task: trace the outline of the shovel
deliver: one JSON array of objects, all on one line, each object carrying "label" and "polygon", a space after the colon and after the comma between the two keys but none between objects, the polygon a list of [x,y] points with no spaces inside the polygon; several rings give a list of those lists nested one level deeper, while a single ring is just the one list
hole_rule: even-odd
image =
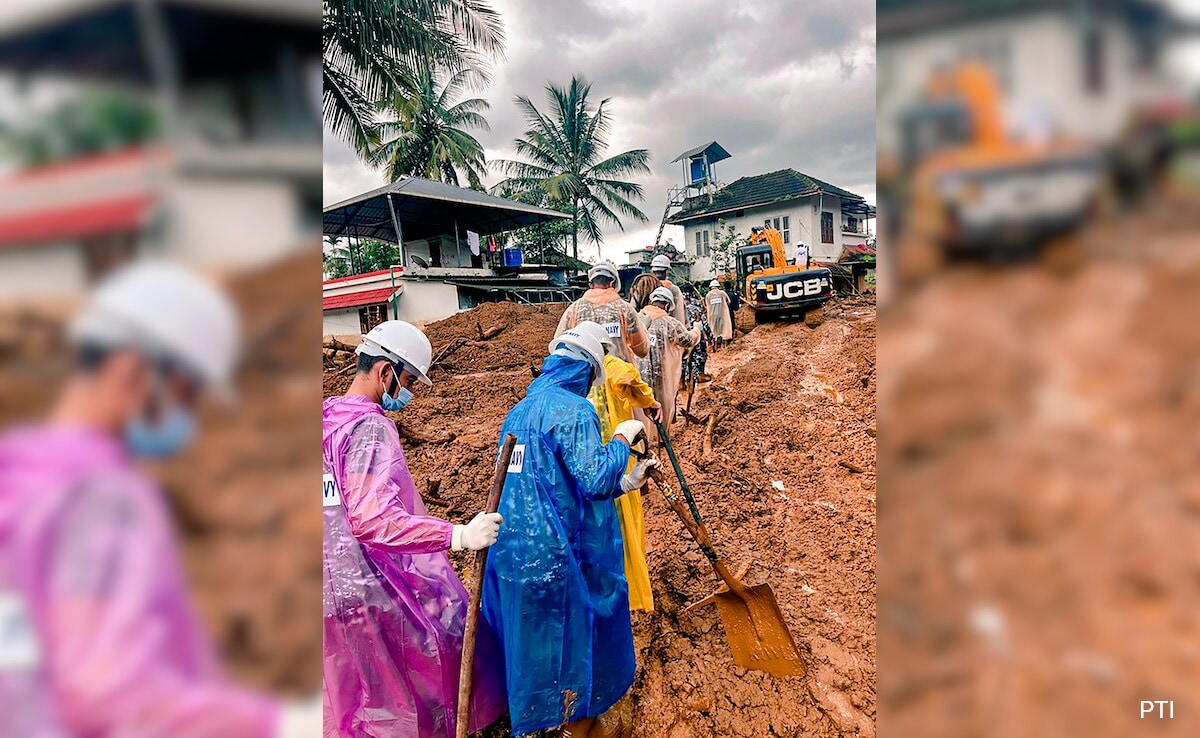
[{"label": "shovel", "polygon": [[806,673],[806,668],[784,619],[771,587],[767,583],[747,587],[730,570],[723,559],[717,555],[681,469],[663,425],[656,421],[656,426],[680,484],[687,506],[669,489],[659,469],[651,469],[649,475],[659,487],[670,506],[696,541],[719,577],[729,589],[714,593],[713,597],[736,664],[744,668],[762,671],[776,677],[801,676]]}]

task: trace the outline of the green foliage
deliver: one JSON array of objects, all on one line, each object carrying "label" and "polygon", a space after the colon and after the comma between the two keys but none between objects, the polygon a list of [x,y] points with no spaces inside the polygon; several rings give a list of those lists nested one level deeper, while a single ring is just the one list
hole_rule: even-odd
[{"label": "green foliage", "polygon": [[720,218],[714,233],[714,238],[710,248],[710,255],[714,273],[721,275],[734,271],[737,248],[746,243],[747,237],[739,234],[733,226]]},{"label": "green foliage", "polygon": [[428,68],[468,70],[485,79],[485,63],[503,54],[504,34],[500,17],[487,0],[324,0],[323,25],[323,119],[333,134],[351,145],[363,158],[380,145],[381,137],[375,117],[377,101],[393,99],[397,94],[418,95],[420,75],[411,72]]},{"label": "green foliage", "polygon": [[606,109],[608,98],[593,106],[589,103],[590,85],[582,76],[574,76],[565,88],[548,82],[545,88],[550,113],[544,115],[526,96],[517,96],[514,101],[522,111],[529,127],[514,143],[515,151],[524,159],[499,161],[495,164],[507,178],[494,189],[514,193],[532,193],[549,207],[572,215],[572,257],[578,261],[578,237],[581,230],[592,243],[599,245],[603,240],[602,225],[609,224],[623,229],[622,216],[646,223],[649,218],[632,203],[645,199],[641,185],[625,180],[633,174],[649,174],[650,153],[644,149],[631,150],[606,158],[611,120]]},{"label": "green foliage", "polygon": [[389,269],[392,265],[400,265],[401,255],[397,245],[372,239],[361,240],[347,240],[343,246],[337,238],[327,236],[325,240],[326,244],[323,251],[323,266],[326,279],[331,279]]},{"label": "green foliage", "polygon": [[398,91],[379,103],[378,111],[393,118],[379,123],[377,130],[383,142],[367,156],[368,163],[383,166],[387,180],[393,182],[405,176],[417,176],[459,185],[461,174],[472,189],[482,190],[481,178],[487,168],[483,146],[465,130],[472,128],[490,130],[481,112],[490,107],[486,100],[477,98],[454,102],[468,86],[471,72],[461,70],[448,76],[444,86],[439,87],[441,74],[428,66],[414,75],[414,89]]},{"label": "green foliage", "polygon": [[45,113],[34,117],[0,124],[0,146],[23,167],[33,167],[93,154],[124,149],[148,143],[159,138],[162,133],[162,122],[157,110],[146,100],[128,93],[96,90],[63,101]]}]

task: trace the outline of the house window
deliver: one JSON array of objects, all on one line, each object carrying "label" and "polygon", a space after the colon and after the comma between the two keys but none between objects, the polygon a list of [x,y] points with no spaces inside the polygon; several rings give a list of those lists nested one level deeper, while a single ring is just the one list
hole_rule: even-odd
[{"label": "house window", "polygon": [[1104,92],[1106,81],[1104,59],[1104,40],[1100,28],[1093,28],[1086,32],[1084,40],[1084,63],[1086,79],[1085,80],[1086,88],[1090,93],[1099,94]]},{"label": "house window", "polygon": [[834,244],[833,221],[833,213],[824,211],[821,214],[821,235],[822,243]]},{"label": "house window", "polygon": [[697,230],[695,234],[695,256],[701,256],[702,252],[702,231]]},{"label": "house window", "polygon": [[766,228],[770,228],[771,226],[771,219],[767,217],[764,221],[764,227]]},{"label": "house window", "polygon": [[790,216],[783,216],[782,221],[782,240],[785,245],[790,243]]},{"label": "house window", "polygon": [[858,222],[856,217],[852,216],[848,216],[846,222],[846,230],[848,231],[857,233]]},{"label": "house window", "polygon": [[387,319],[387,304],[376,304],[363,307],[359,309],[360,325],[361,330],[364,334]]},{"label": "house window", "polygon": [[703,233],[703,253],[697,255],[701,255],[706,257],[710,255],[710,232],[706,229]]}]

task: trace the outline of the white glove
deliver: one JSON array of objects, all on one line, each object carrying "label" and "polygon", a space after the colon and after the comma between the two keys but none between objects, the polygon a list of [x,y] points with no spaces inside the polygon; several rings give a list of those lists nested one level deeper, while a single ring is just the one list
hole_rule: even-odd
[{"label": "white glove", "polygon": [[622,491],[626,493],[644,486],[649,469],[658,467],[659,463],[657,459],[653,458],[646,458],[635,463],[633,469],[623,477],[620,484]]},{"label": "white glove", "polygon": [[700,331],[702,328],[702,321],[694,321],[692,324],[692,329],[695,331]]},{"label": "white glove", "polygon": [[457,551],[465,549],[474,550],[479,550],[489,547],[496,542],[500,526],[503,521],[502,516],[498,513],[486,513],[482,512],[476,515],[467,525],[455,525],[453,530],[451,546],[452,550]]},{"label": "white glove", "polygon": [[645,425],[643,421],[636,419],[630,419],[621,422],[616,427],[613,434],[614,438],[620,436],[624,438],[628,444],[632,444],[640,434],[645,433]]},{"label": "white glove", "polygon": [[319,693],[317,696],[298,702],[292,702],[284,705],[281,711],[281,716],[277,733],[277,738],[322,738],[323,731],[322,698]]}]

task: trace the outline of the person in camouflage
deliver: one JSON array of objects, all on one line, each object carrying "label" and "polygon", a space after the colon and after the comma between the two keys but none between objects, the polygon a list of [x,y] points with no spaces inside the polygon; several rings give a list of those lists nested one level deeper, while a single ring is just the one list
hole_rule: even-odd
[{"label": "person in camouflage", "polygon": [[713,335],[709,324],[705,307],[698,297],[695,287],[690,283],[685,283],[681,288],[684,295],[686,316],[688,324],[701,323],[701,340],[692,348],[684,367],[683,381],[689,388],[694,387],[694,383],[704,374],[708,355],[707,347],[713,343]]},{"label": "person in camouflage", "polygon": [[620,283],[619,274],[615,266],[609,262],[600,262],[589,270],[590,289],[581,298],[570,305],[561,317],[555,332],[555,337],[585,321],[592,321],[602,325],[613,342],[612,354],[630,363],[636,363],[639,358],[647,355],[649,348],[647,334],[633,307],[619,295]]}]

